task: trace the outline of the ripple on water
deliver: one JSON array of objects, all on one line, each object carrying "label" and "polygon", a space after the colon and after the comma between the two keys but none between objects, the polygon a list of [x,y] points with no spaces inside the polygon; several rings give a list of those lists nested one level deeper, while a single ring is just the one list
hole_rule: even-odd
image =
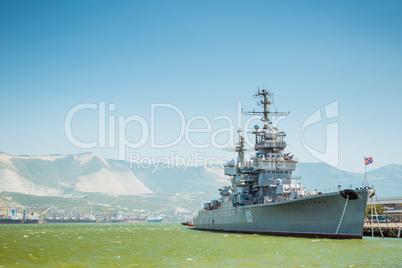
[{"label": "ripple on water", "polygon": [[[402,262],[402,258],[399,253],[402,249],[400,240],[394,239],[378,239],[344,240],[300,238],[209,232],[197,231],[187,227],[164,223],[150,227],[146,225],[111,224],[106,229],[104,225],[87,225],[83,224],[71,225],[39,225],[35,227],[35,235],[31,235],[32,227],[28,229],[22,225],[18,227],[7,227],[7,240],[3,239],[1,254],[8,257],[1,259],[1,264],[7,267],[16,265],[23,266],[124,266],[136,265],[143,266],[211,266],[211,262],[216,266],[266,266],[267,262],[272,266],[333,266],[353,267],[374,266],[399,267]],[[25,236],[31,239],[20,239]],[[136,232],[131,231],[134,227]],[[41,234],[39,238],[35,236]]]}]

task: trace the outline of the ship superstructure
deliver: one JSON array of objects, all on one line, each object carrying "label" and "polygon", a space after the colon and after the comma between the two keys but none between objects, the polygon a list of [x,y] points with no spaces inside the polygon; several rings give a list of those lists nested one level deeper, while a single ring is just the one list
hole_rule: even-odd
[{"label": "ship superstructure", "polygon": [[375,191],[367,187],[353,190],[347,189],[337,192],[323,194],[317,191],[308,191],[297,181],[301,178],[293,177],[297,162],[290,153],[285,153],[286,143],[284,139],[286,134],[273,125],[270,119],[272,115],[284,115],[288,113],[270,112],[269,107],[272,103],[273,94],[264,89],[258,91],[255,96],[260,98],[260,104],[264,110],[260,112],[245,112],[249,114],[261,113],[263,125],[261,130],[257,124],[254,128],[255,142],[255,156],[249,161],[245,161],[245,139],[239,134],[239,141],[235,149],[238,154],[237,161],[233,160],[229,161],[223,171],[230,177],[231,185],[222,187],[219,191],[221,199],[205,202],[202,209],[194,220],[194,226],[198,229],[238,232],[263,233],[271,234],[333,237],[362,238],[364,217],[367,200]]}]

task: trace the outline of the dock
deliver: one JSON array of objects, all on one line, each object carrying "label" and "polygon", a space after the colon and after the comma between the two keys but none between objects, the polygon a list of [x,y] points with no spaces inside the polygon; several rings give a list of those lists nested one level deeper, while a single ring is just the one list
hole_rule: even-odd
[{"label": "dock", "polygon": [[[371,236],[380,237],[384,236],[385,237],[391,237],[402,238],[402,223],[374,223],[373,226],[369,223],[365,223],[364,225],[363,236]],[[381,234],[382,231],[382,235]]]}]

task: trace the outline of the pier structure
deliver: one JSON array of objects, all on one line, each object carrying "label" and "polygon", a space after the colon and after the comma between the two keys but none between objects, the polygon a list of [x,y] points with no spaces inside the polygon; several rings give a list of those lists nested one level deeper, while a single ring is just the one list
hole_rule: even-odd
[{"label": "pier structure", "polygon": [[369,223],[365,223],[363,231],[363,236],[385,237],[391,237],[402,238],[402,223],[397,223],[393,222],[395,223],[372,223],[374,224]]}]

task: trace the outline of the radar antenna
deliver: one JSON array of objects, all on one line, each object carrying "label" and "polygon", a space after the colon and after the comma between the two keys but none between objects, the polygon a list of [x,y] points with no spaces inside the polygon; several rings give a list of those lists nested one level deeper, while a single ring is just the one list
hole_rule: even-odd
[{"label": "radar antenna", "polygon": [[287,115],[290,113],[288,112],[273,112],[269,111],[269,106],[274,103],[273,102],[273,94],[268,91],[264,89],[260,90],[259,87],[257,92],[254,96],[254,98],[260,98],[260,100],[257,104],[262,107],[263,107],[264,111],[254,111],[256,110],[250,111],[242,111],[243,114],[249,115],[258,114],[262,114],[263,116],[260,121],[269,122],[269,116],[272,115]]}]

